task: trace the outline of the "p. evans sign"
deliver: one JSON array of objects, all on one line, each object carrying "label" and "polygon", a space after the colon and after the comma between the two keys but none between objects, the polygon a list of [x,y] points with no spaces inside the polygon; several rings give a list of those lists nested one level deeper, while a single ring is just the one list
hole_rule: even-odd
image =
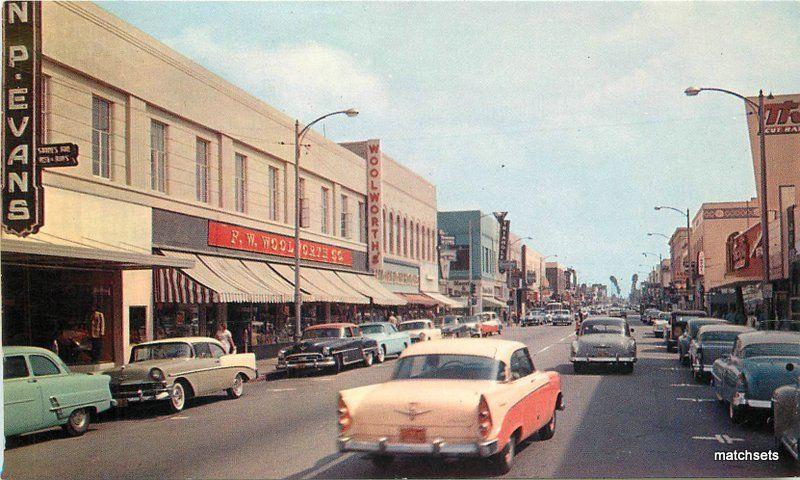
[{"label": "p. evans sign", "polygon": [[3,75],[2,94],[3,114],[2,141],[3,157],[2,180],[2,223],[5,231],[23,237],[37,232],[44,223],[44,192],[41,182],[41,169],[45,167],[77,166],[78,146],[73,144],[38,145],[42,135],[40,118],[41,72],[41,1],[8,1],[3,4]]}]

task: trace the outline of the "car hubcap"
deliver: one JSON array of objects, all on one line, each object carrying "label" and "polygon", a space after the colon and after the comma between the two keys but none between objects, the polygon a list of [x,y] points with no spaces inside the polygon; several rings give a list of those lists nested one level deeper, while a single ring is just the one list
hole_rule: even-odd
[{"label": "car hubcap", "polygon": [[87,413],[83,410],[78,410],[73,413],[71,420],[72,426],[76,429],[82,429],[87,421]]},{"label": "car hubcap", "polygon": [[506,453],[504,457],[504,460],[507,465],[510,465],[513,459],[514,455],[514,451],[515,447],[513,438],[509,441]]},{"label": "car hubcap", "polygon": [[385,359],[385,356],[383,348],[380,348],[378,352],[378,361],[381,362]]},{"label": "car hubcap", "polygon": [[242,379],[240,375],[237,375],[235,379],[234,380],[233,388],[234,392],[237,396],[240,396],[242,392],[243,388],[243,383]]},{"label": "car hubcap", "polygon": [[182,385],[176,383],[173,389],[172,396],[172,400],[173,406],[177,409],[182,409],[184,402],[184,391]]}]

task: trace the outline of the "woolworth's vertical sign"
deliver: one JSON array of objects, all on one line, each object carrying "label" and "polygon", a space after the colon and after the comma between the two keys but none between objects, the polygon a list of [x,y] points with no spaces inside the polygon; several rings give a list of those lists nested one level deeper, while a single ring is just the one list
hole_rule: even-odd
[{"label": "woolworth's vertical sign", "polygon": [[382,161],[379,140],[374,139],[366,141],[367,179],[367,216],[368,264],[370,271],[379,272],[383,270],[383,252],[382,183]]},{"label": "woolworth's vertical sign", "polygon": [[6,231],[22,237],[37,232],[43,223],[42,189],[40,176],[41,172],[37,166],[37,142],[40,137],[40,123],[37,115],[40,91],[40,66],[41,35],[40,26],[41,4],[37,1],[8,1],[3,3],[3,121],[2,138],[3,148],[2,203],[3,226]]}]

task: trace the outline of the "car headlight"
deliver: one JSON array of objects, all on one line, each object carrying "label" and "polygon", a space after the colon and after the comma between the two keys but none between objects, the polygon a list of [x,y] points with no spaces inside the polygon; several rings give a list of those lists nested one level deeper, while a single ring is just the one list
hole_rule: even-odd
[{"label": "car headlight", "polygon": [[285,356],[287,352],[287,349],[283,348],[285,349],[281,349],[278,353],[278,357],[279,359],[283,359]]},{"label": "car headlight", "polygon": [[165,377],[163,372],[161,369],[157,368],[152,368],[149,373],[150,378],[154,381],[156,382],[160,382],[164,381]]},{"label": "car headlight", "polygon": [[322,348],[321,352],[323,356],[328,356],[330,353],[330,349],[327,347],[322,347]]}]

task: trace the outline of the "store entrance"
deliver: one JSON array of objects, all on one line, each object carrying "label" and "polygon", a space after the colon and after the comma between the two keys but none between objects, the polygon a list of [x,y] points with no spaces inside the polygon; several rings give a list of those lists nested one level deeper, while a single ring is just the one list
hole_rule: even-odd
[{"label": "store entrance", "polygon": [[117,321],[114,312],[114,297],[119,294],[114,286],[121,273],[117,271],[83,271],[52,268],[38,268],[2,265],[3,345],[37,346],[55,351],[69,365],[85,365],[114,361],[114,338]]}]

